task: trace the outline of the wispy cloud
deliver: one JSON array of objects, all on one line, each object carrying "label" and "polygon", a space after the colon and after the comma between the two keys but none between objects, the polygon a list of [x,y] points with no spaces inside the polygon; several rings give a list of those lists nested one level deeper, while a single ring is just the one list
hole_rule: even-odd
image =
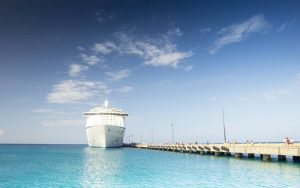
[{"label": "wispy cloud", "polygon": [[[194,68],[190,65],[185,65],[179,64],[182,60],[193,55],[191,51],[180,51],[177,46],[173,41],[174,38],[179,37],[183,35],[182,31],[178,28],[169,30],[164,34],[156,38],[148,38],[146,37],[142,38],[124,33],[123,32],[115,33],[112,37],[111,41],[107,40],[103,42],[95,43],[89,52],[87,49],[80,46],[76,47],[80,52],[80,57],[85,64],[83,65],[74,63],[69,65],[69,69],[68,73],[70,77],[75,77],[80,75],[84,71],[88,70],[92,66],[96,65],[103,62],[105,57],[106,56],[114,53],[118,55],[132,55],[142,59],[144,65],[159,66],[167,66],[188,71]],[[60,81],[57,85],[53,85],[52,90],[47,96],[47,103],[72,103],[89,99],[91,97],[97,94],[106,94],[112,91],[101,81],[86,81],[71,79]],[[116,71],[108,71],[104,73],[108,78],[109,81],[116,82],[126,78],[131,75],[131,71],[128,69],[123,69]],[[133,88],[129,86],[125,86],[114,91],[119,92],[129,92],[133,90]]]},{"label": "wispy cloud", "polygon": [[184,52],[177,49],[177,45],[172,42],[172,38],[181,36],[182,32],[177,28],[168,31],[167,33],[160,38],[154,39],[141,39],[134,37],[122,32],[117,33],[113,36],[115,36],[116,41],[108,41],[101,43],[95,43],[93,49],[97,53],[102,55],[106,55],[114,52],[118,53],[122,55],[134,55],[143,59],[145,65],[160,66],[169,66],[174,68],[178,68],[177,67],[180,61],[193,55],[191,51]]},{"label": "wispy cloud", "polygon": [[123,69],[115,72],[108,72],[104,73],[109,77],[109,79],[112,81],[116,82],[128,77],[129,75],[130,77],[131,71],[128,69]]},{"label": "wispy cloud", "polygon": [[222,29],[218,32],[218,37],[213,44],[209,49],[210,54],[215,54],[218,50],[227,45],[234,43],[240,42],[244,40],[251,34],[256,33],[264,33],[270,29],[271,28],[271,24],[267,21],[263,15],[255,15],[249,19],[244,22],[238,24],[234,24],[226,27]]},{"label": "wispy cloud", "polygon": [[290,91],[286,89],[278,89],[280,90],[266,91],[262,93],[263,99],[266,102],[270,102],[275,100],[281,97],[288,97],[292,95],[293,93]]},{"label": "wispy cloud", "polygon": [[83,61],[89,65],[95,65],[101,62],[103,60],[98,57],[99,56],[93,55],[89,56],[85,54],[81,54],[81,57]]},{"label": "wispy cloud", "polygon": [[180,69],[181,68],[185,71],[187,72],[192,70],[194,67],[191,65],[186,65],[188,66],[183,66],[181,67],[180,65]]},{"label": "wispy cloud", "polygon": [[295,20],[292,21],[288,22],[286,22],[281,24],[280,27],[277,28],[276,31],[278,33],[282,32],[289,28],[294,24]]},{"label": "wispy cloud", "polygon": [[236,99],[240,102],[245,102],[249,100],[249,98],[245,97],[239,97]]},{"label": "wispy cloud", "polygon": [[277,31],[278,33],[284,31],[286,28],[288,23],[285,23],[281,24],[279,28],[276,29],[276,33]]},{"label": "wispy cloud", "polygon": [[300,80],[300,71],[298,74],[297,72],[296,78],[299,82]]},{"label": "wispy cloud", "polygon": [[0,136],[3,135],[5,131],[2,129],[0,129]]},{"label": "wispy cloud", "polygon": [[183,33],[179,28],[172,28],[174,29],[170,29],[165,33],[167,34],[162,35],[164,39],[164,40],[169,41],[173,41],[171,40],[175,38],[173,37],[180,37],[184,34]]},{"label": "wispy cloud", "polygon": [[103,23],[108,22],[106,21],[111,20],[113,19],[119,14],[121,13],[112,12],[110,13],[105,12],[102,8],[102,10],[98,10],[96,13],[96,18],[98,22],[102,24]]},{"label": "wispy cloud", "polygon": [[216,102],[219,98],[216,96],[214,96],[210,98],[211,103],[212,102]]},{"label": "wispy cloud", "polygon": [[161,87],[172,84],[174,82],[170,80],[162,80],[160,81],[159,82],[154,85],[156,85],[160,87]]},{"label": "wispy cloud", "polygon": [[100,53],[105,55],[110,53],[116,50],[117,49],[116,45],[112,42],[110,41],[106,41],[108,42],[100,43],[95,43],[93,49],[96,53]]},{"label": "wispy cloud", "polygon": [[40,109],[36,109],[32,110],[32,112],[39,113],[46,113],[53,112],[53,109],[45,108],[38,108]]},{"label": "wispy cloud", "polygon": [[75,77],[79,75],[80,75],[81,72],[87,70],[88,68],[88,67],[83,65],[77,64],[72,64],[70,65],[69,66],[69,74],[71,77]]},{"label": "wispy cloud", "polygon": [[188,53],[184,52],[177,51],[174,46],[169,45],[165,46],[162,48],[157,48],[157,47],[150,44],[146,44],[146,43],[142,45],[144,49],[146,54],[145,55],[143,58],[147,61],[143,62],[147,65],[160,66],[170,66],[174,68],[176,68],[180,60],[190,57],[193,54],[189,52]]},{"label": "wispy cloud", "polygon": [[53,86],[52,93],[48,94],[47,99],[48,103],[71,103],[89,99],[91,97],[97,94],[108,94],[110,91],[104,83],[99,81],[95,82],[88,81],[70,80],[64,80],[59,83]]},{"label": "wispy cloud", "polygon": [[211,31],[211,28],[207,27],[201,27],[199,30],[200,34],[203,36]]},{"label": "wispy cloud", "polygon": [[123,86],[125,87],[120,87],[122,88],[118,89],[118,92],[123,93],[127,93],[132,91],[134,89],[130,86]]},{"label": "wispy cloud", "polygon": [[81,46],[79,46],[76,48],[80,51],[85,51],[85,48]]},{"label": "wispy cloud", "polygon": [[97,20],[99,23],[103,23],[107,20],[102,16],[98,16],[97,19]]}]

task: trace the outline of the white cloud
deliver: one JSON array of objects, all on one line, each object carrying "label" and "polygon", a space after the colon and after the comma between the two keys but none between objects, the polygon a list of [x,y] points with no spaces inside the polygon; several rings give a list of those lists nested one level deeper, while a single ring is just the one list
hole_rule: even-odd
[{"label": "white cloud", "polygon": [[98,43],[94,44],[93,50],[97,53],[100,53],[105,55],[110,53],[116,50],[117,47],[116,46],[113,42],[108,41],[103,43]]},{"label": "white cloud", "polygon": [[81,54],[82,60],[89,65],[94,65],[100,63],[102,60],[98,57],[95,55],[93,55],[89,56],[85,54]]},{"label": "white cloud", "polygon": [[228,26],[224,28],[220,31],[218,33],[218,37],[210,48],[209,50],[210,54],[213,54],[226,45],[233,43],[241,42],[242,41],[251,34],[254,33],[263,33],[267,31],[271,28],[271,26],[267,21],[263,15],[255,15],[248,20],[244,22],[239,24],[235,24]]},{"label": "white cloud", "polygon": [[3,135],[5,131],[2,129],[0,129],[0,136]]},{"label": "white cloud", "polygon": [[172,42],[172,38],[182,36],[182,32],[178,29],[169,30],[166,34],[159,38],[153,39],[138,39],[137,37],[133,37],[121,32],[114,35],[117,42],[107,41],[103,43],[98,43],[94,44],[93,50],[97,53],[104,55],[111,54],[109,53],[115,52],[124,55],[134,55],[138,57],[143,59],[145,65],[160,66],[168,66],[176,68],[180,61],[193,55],[191,51],[184,52],[178,50],[176,45]]},{"label": "white cloud", "polygon": [[191,56],[192,55],[191,52],[181,52],[176,50],[169,46],[165,46],[165,47],[159,49],[154,46],[151,47],[151,46],[146,45],[144,49],[145,49],[146,54],[144,57],[146,61],[144,62],[146,65],[161,66],[170,66],[174,68],[176,68],[178,64],[179,61],[186,58]]},{"label": "white cloud", "polygon": [[107,72],[105,73],[109,78],[111,81],[115,81],[116,82],[121,80],[129,76],[130,76],[131,72],[129,69],[124,69],[114,72]]},{"label": "white cloud", "polygon": [[132,91],[133,89],[133,88],[129,86],[125,86],[123,87],[119,89],[118,88],[118,92],[123,93],[127,93]]},{"label": "white cloud", "polygon": [[186,52],[179,51],[174,43],[172,43],[170,37],[175,36],[181,36],[182,34],[180,30],[179,29],[175,29],[175,30],[168,31],[166,35],[163,36],[164,41],[159,39],[155,40],[134,40],[129,37],[125,38],[126,44],[122,51],[124,53],[126,53],[136,55],[144,59],[144,65],[161,66],[170,66],[174,68],[176,68],[179,62],[184,59],[189,57],[193,54],[190,51]]},{"label": "white cloud", "polygon": [[47,120],[42,122],[42,124],[44,127],[48,127],[65,126],[84,126],[84,120],[82,119],[67,119],[63,120]]},{"label": "white cloud", "polygon": [[97,94],[106,94],[110,92],[110,91],[105,84],[99,81],[97,82],[86,81],[70,80],[63,80],[63,81],[53,86],[52,93],[48,94],[47,99],[48,103],[71,103],[80,101],[88,99],[93,96]]},{"label": "white cloud", "polygon": [[83,65],[77,64],[73,64],[69,65],[69,75],[73,77],[77,76],[83,71],[88,69],[88,67]]}]

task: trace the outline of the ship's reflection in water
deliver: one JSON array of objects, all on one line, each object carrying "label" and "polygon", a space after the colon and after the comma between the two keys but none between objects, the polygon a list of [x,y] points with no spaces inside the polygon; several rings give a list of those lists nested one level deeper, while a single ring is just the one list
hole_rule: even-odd
[{"label": "ship's reflection in water", "polygon": [[84,149],[85,158],[84,156],[84,166],[82,170],[82,178],[81,185],[84,187],[105,187],[109,185],[115,185],[117,181],[118,175],[121,172],[122,168],[121,164],[123,160],[124,155],[121,148],[111,148],[107,149],[101,148],[92,148],[88,147]]},{"label": "ship's reflection in water", "polygon": [[[251,160],[238,160],[231,157],[217,157],[209,155],[205,155],[169,152],[128,148],[105,149],[97,148],[87,148],[82,149],[82,164],[75,164],[69,168],[75,173],[72,178],[79,177],[76,183],[79,182],[82,187],[164,187],[247,187],[300,187],[300,164],[287,162],[283,163],[275,162],[270,163],[255,159]],[[80,170],[80,172],[75,172],[75,169]]]}]

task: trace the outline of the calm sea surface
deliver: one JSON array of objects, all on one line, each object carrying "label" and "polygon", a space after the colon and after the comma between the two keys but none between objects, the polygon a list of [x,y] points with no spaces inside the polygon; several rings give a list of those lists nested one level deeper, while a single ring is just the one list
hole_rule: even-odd
[{"label": "calm sea surface", "polygon": [[108,149],[90,148],[84,145],[0,145],[0,187],[112,187],[300,187],[300,164],[296,164],[291,162],[263,162],[259,160],[253,160],[245,159],[239,160],[228,157],[202,156],[197,154],[186,154],[170,152],[129,148]]}]

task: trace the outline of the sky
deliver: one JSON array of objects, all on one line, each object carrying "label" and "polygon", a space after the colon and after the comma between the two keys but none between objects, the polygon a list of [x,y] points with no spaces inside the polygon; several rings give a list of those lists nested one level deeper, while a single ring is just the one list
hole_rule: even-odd
[{"label": "sky", "polygon": [[0,143],[86,144],[84,112],[101,104],[106,96],[113,106],[120,108],[130,114],[126,120],[126,130],[125,141],[147,142],[161,143],[171,142],[172,124],[174,129],[174,142],[223,142],[222,108],[224,110],[227,139],[242,142],[249,140],[260,142],[280,141],[287,136],[300,141],[300,122],[300,1],[226,1],[220,0],[196,1],[151,1],[133,0],[129,1],[59,0],[44,1],[32,0],[1,0],[0,8]]}]

